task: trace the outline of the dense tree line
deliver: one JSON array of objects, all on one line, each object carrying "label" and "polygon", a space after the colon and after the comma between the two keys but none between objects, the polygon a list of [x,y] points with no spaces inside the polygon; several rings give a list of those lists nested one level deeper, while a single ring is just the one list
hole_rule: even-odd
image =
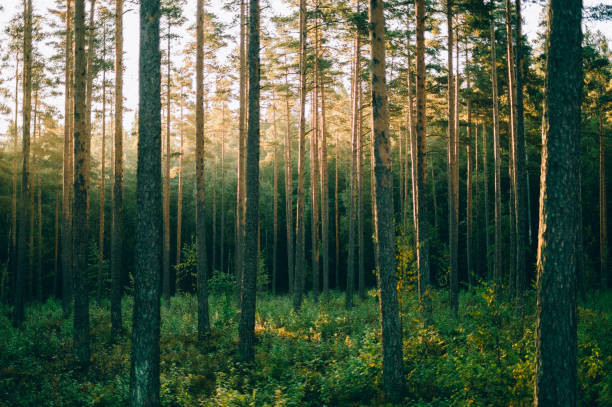
[{"label": "dense tree line", "polygon": [[[216,272],[231,280],[240,313],[238,357],[247,362],[255,359],[257,292],[288,293],[298,313],[307,295],[325,302],[331,289],[344,291],[346,309],[353,308],[356,294],[365,301],[368,287],[376,287],[380,313],[384,394],[390,402],[400,402],[405,390],[398,290],[416,290],[422,318],[431,325],[431,291],[448,291],[449,313],[460,315],[459,293],[485,283],[520,310],[535,284],[537,298],[535,395],[536,405],[576,405],[576,296],[609,288],[607,174],[612,61],[604,34],[581,31],[582,18],[606,20],[611,16],[605,5],[583,10],[580,0],[550,0],[545,30],[532,42],[524,36],[521,1],[448,0],[441,2],[295,0],[283,11],[263,7],[258,0],[228,1],[224,11],[198,0],[194,10],[181,0],[142,0],[140,4],[139,97],[137,111],[130,112],[124,102],[124,0],[65,0],[48,9],[26,0],[22,11],[4,29],[0,106],[8,127],[0,149],[2,212],[1,229],[7,243],[1,253],[0,298],[12,307],[13,325],[23,325],[26,305],[53,297],[61,299],[64,319],[73,318],[74,354],[84,371],[90,362],[90,298],[110,298],[111,340],[125,336],[121,297],[134,293],[130,397],[133,405],[159,405],[160,305],[183,291],[197,294],[198,341],[205,343],[211,332],[207,283]],[[133,129],[124,128],[124,116],[134,114]],[[232,23],[221,22],[224,12],[236,15]],[[195,247],[195,264],[188,263],[190,248]],[[63,111],[54,106],[63,97]]]}]

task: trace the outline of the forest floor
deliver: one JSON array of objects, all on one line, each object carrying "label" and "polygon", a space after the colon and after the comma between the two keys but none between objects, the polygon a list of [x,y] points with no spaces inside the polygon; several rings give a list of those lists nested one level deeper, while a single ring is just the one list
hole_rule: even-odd
[{"label": "forest floor", "polygon": [[[377,300],[373,291],[350,311],[344,310],[344,294],[334,291],[328,300],[315,303],[310,296],[298,314],[293,312],[290,297],[260,295],[256,320],[257,344],[255,361],[249,365],[237,360],[237,313],[234,306],[222,298],[211,298],[212,334],[202,345],[196,341],[196,298],[187,294],[173,298],[169,307],[162,305],[161,354],[161,397],[163,406],[383,406],[381,393],[381,349]],[[420,317],[415,296],[410,293],[401,296],[402,320],[407,393],[403,405],[432,406],[466,405],[517,406],[532,405],[534,345],[534,297],[533,292],[522,310],[513,305],[497,300],[490,289],[484,287],[461,295],[460,314],[457,319],[449,316],[446,292],[434,292],[434,326],[426,327]],[[27,308],[27,322],[20,331],[11,327],[7,307],[0,305],[0,406],[128,406],[132,299],[126,296],[123,309],[125,336],[118,343],[110,344],[109,303],[91,306],[92,355],[90,369],[85,373],[78,370],[71,355],[72,321],[62,319],[61,303],[53,300]],[[579,306],[578,367],[580,405],[612,405],[612,292],[593,293]]]}]

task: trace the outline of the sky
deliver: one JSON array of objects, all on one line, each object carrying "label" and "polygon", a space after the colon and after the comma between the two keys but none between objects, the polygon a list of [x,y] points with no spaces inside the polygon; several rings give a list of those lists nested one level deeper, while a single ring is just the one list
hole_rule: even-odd
[{"label": "sky", "polygon": [[[125,106],[134,112],[138,102],[138,73],[139,23],[138,8],[133,5],[125,4],[124,25],[124,65],[125,69],[124,76],[124,86]],[[538,24],[543,7],[538,4],[523,4],[524,32],[530,40],[534,39],[539,29]],[[15,15],[18,10],[22,10],[22,0],[0,0],[0,4],[3,8],[0,12],[0,42],[4,40],[4,29],[10,19]],[[226,0],[211,0],[207,10],[214,13],[222,23],[231,24],[234,17],[230,12],[223,10],[222,5]],[[612,43],[612,23],[599,23],[587,22],[586,26],[593,31],[599,30],[603,32],[609,43]],[[32,0],[35,13],[44,13],[47,9],[55,7],[55,0]],[[188,20],[184,27],[189,27],[195,23],[195,1],[188,0],[184,13]],[[268,0],[276,14],[286,14],[288,10],[284,5],[283,0]],[[10,118],[4,114],[0,119],[0,134],[5,134]],[[584,5],[588,6],[601,3],[612,5],[612,0],[583,0]],[[126,114],[124,118],[126,130],[132,127],[134,114]],[[63,98],[57,97],[58,110],[63,111]],[[191,34],[182,32],[187,37],[176,41],[184,42],[191,38]],[[227,54],[229,50],[225,49],[223,53]]]}]

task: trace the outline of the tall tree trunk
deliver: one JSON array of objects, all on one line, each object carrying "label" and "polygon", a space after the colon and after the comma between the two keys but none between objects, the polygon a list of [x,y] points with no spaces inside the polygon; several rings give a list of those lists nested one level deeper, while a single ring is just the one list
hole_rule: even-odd
[{"label": "tall tree trunk", "polygon": [[87,276],[89,248],[88,221],[88,200],[90,157],[90,144],[87,126],[86,86],[87,76],[85,46],[85,11],[84,0],[75,0],[75,56],[74,111],[74,178],[73,217],[74,225],[78,225],[78,233],[73,233],[75,255],[74,272],[74,341],[74,353],[79,363],[84,367],[88,365],[90,357],[89,318],[89,303],[87,283]]},{"label": "tall tree trunk", "polygon": [[312,213],[311,222],[311,260],[313,284],[313,297],[317,302],[320,288],[319,283],[319,187],[317,184],[319,180],[318,146],[319,124],[319,105],[318,86],[319,82],[318,77],[318,18],[315,17],[314,22],[315,28],[314,51],[314,68],[313,89],[311,103],[313,113],[312,116],[312,128],[310,140],[310,155],[311,209]]},{"label": "tall tree trunk", "polygon": [[26,298],[31,299],[35,299],[36,272],[35,267],[35,238],[35,207],[36,167],[37,157],[35,148],[36,146],[36,136],[38,117],[37,118],[38,108],[38,85],[34,85],[37,87],[34,91],[34,103],[31,136],[31,162],[32,172],[30,180],[31,184],[31,192],[29,196],[28,206],[29,225],[28,232],[28,261],[29,263],[27,281],[28,288]]},{"label": "tall tree trunk", "polygon": [[536,320],[536,346],[534,406],[577,406],[577,359],[576,264],[575,250],[578,226],[575,216],[579,209],[579,189],[580,103],[582,92],[582,51],[581,16],[582,2],[578,0],[551,0],[549,4],[545,94],[545,104],[540,196]]},{"label": "tall tree trunk", "polygon": [[338,189],[339,183],[339,173],[338,169],[339,155],[339,132],[336,132],[335,145],[335,177],[334,198],[334,202],[335,208],[334,207],[335,224],[335,288],[338,289],[340,288],[340,281],[339,277],[340,273],[340,252],[339,229],[339,193]]},{"label": "tall tree trunk", "polygon": [[41,174],[41,156],[43,153],[41,135],[41,115],[38,113],[38,126],[39,154],[36,160],[37,197],[37,244],[36,246],[37,250],[36,261],[37,259],[36,272],[36,298],[39,302],[43,302],[43,285],[42,256],[42,221],[43,223],[42,214],[42,197]]},{"label": "tall tree trunk", "polygon": [[292,293],[294,288],[294,267],[293,222],[293,180],[292,169],[291,146],[290,136],[291,122],[289,99],[288,72],[285,76],[285,83],[286,91],[285,98],[286,120],[286,129],[284,139],[285,184],[285,209],[287,246],[287,265],[289,292]]},{"label": "tall tree trunk", "polygon": [[181,261],[182,237],[182,212],[183,190],[183,166],[184,146],[183,123],[184,118],[183,115],[183,99],[184,95],[183,90],[183,85],[181,85],[181,92],[179,96],[180,112],[179,135],[180,140],[179,155],[178,187],[177,194],[177,220],[176,243],[176,262],[178,265]]},{"label": "tall tree trunk", "polygon": [[[468,284],[471,289],[473,283],[473,261],[472,257],[473,251],[473,198],[472,194],[473,190],[473,178],[472,147],[473,140],[472,135],[472,128],[471,101],[469,96],[466,101],[467,109],[467,119],[466,164],[466,215],[467,223],[466,227],[467,231],[466,236],[466,256]],[[468,48],[466,43],[465,54],[466,87],[469,91],[471,87],[469,69]]]},{"label": "tall tree trunk", "polygon": [[17,185],[18,157],[19,153],[18,144],[19,135],[18,134],[19,92],[19,53],[16,54],[15,77],[15,105],[14,128],[13,151],[12,184],[11,222],[10,263],[10,271],[11,275],[10,280],[10,292],[11,299],[14,297],[17,272],[17,236],[18,232],[17,225]]},{"label": "tall tree trunk", "polygon": [[455,181],[455,165],[456,160],[455,149],[457,135],[455,122],[456,118],[455,85],[453,62],[454,33],[453,22],[453,0],[447,0],[446,5],[447,29],[448,34],[447,51],[448,55],[447,59],[448,69],[448,111],[448,121],[447,134],[448,142],[447,146],[448,152],[447,164],[448,168],[448,206],[450,269],[450,308],[454,315],[457,315],[458,309],[458,219],[455,202],[457,197]]},{"label": "tall tree trunk", "polygon": [[123,0],[115,0],[115,80],[114,129],[114,170],[111,241],[111,339],[116,339],[122,332],[122,313],[121,308],[122,286],[121,277],[123,242],[123,123],[123,64],[122,60],[123,54]]},{"label": "tall tree trunk", "polygon": [[166,120],[164,170],[164,174],[162,191],[163,197],[163,220],[164,240],[162,258],[163,275],[162,284],[162,295],[166,306],[170,306],[170,212],[170,168],[171,146],[170,142],[171,104],[171,42],[170,21],[168,21],[167,50],[166,99]]},{"label": "tall tree trunk", "polygon": [[356,167],[357,197],[356,205],[357,213],[357,228],[358,264],[358,288],[359,296],[363,301],[366,297],[365,286],[365,251],[364,232],[365,214],[363,194],[364,187],[363,166],[363,134],[362,99],[361,79],[357,84],[357,93],[359,109],[357,118],[358,122],[356,137],[357,137],[357,156]]},{"label": "tall tree trunk", "polygon": [[245,229],[245,201],[246,197],[245,193],[246,183],[245,184],[246,170],[245,164],[246,158],[246,137],[247,115],[247,56],[246,49],[247,43],[246,14],[248,9],[246,0],[240,0],[240,73],[239,71],[240,81],[239,126],[239,142],[237,188],[236,225],[236,237],[235,241],[236,253],[236,272],[237,292],[238,302],[240,303],[242,295],[244,266],[244,249],[245,241],[244,237]]},{"label": "tall tree trunk", "polygon": [[255,333],[256,285],[258,262],[257,242],[259,217],[259,142],[260,130],[259,126],[260,112],[260,103],[259,98],[260,94],[259,29],[259,0],[250,0],[249,17],[248,66],[249,75],[248,87],[248,127],[246,173],[249,178],[246,191],[246,223],[245,228],[246,235],[244,279],[244,286],[239,329],[239,350],[242,360],[252,361],[254,357]]},{"label": "tall tree trunk", "polygon": [[515,168],[515,191],[516,231],[517,252],[516,257],[517,266],[516,273],[516,288],[519,299],[527,288],[527,249],[530,244],[529,207],[528,202],[529,198],[528,177],[526,158],[524,119],[523,88],[523,68],[524,62],[522,42],[521,0],[515,0],[516,9],[514,70],[515,74],[514,82],[515,88],[515,115],[516,129],[514,168]]},{"label": "tall tree trunk", "polygon": [[606,179],[605,146],[604,115],[600,107],[599,112],[599,142],[600,146],[599,153],[599,188],[600,230],[600,284],[602,290],[606,290],[608,286],[608,253],[607,230],[607,210],[606,187]]},{"label": "tall tree trunk", "polygon": [[492,280],[492,268],[490,256],[490,247],[491,247],[489,226],[489,186],[488,182],[489,180],[487,156],[487,138],[485,125],[483,121],[482,126],[482,139],[483,161],[483,180],[484,196],[485,230],[484,228],[485,236],[486,252],[485,254],[486,262],[485,262],[487,279],[490,283]]},{"label": "tall tree trunk", "polygon": [[59,237],[59,218],[60,196],[59,188],[56,192],[55,218],[54,229],[55,233],[54,246],[54,263],[53,270],[54,274],[53,285],[52,291],[57,299],[59,293],[58,284],[58,275]]},{"label": "tall tree trunk", "polygon": [[305,160],[305,128],[306,124],[305,119],[306,79],[306,0],[300,0],[299,11],[299,30],[300,34],[299,67],[300,71],[299,80],[299,95],[300,99],[299,128],[298,159],[298,190],[296,214],[296,246],[293,305],[296,311],[300,309],[303,295],[305,272],[305,229],[304,218],[305,212],[304,208],[305,204],[304,168]]},{"label": "tall tree trunk", "polygon": [[[409,134],[409,139],[408,141],[410,148],[406,147],[405,152],[406,155],[405,160],[406,164],[409,158],[411,163],[410,170],[413,223],[413,233],[416,240],[416,226],[417,222],[416,217],[417,212],[416,207],[416,191],[415,193],[416,183],[412,180],[416,180],[417,175],[417,159],[416,154],[417,150],[416,129],[416,125],[414,115],[414,107],[412,93],[412,67],[410,53],[410,38],[408,33],[406,40],[407,64],[407,99],[407,127]],[[407,232],[408,190],[408,171],[406,168],[404,179],[404,203],[403,211],[404,231]],[[410,26],[408,21],[407,26]],[[409,29],[406,31],[409,33]]]},{"label": "tall tree trunk", "polygon": [[493,133],[494,171],[494,207],[495,239],[494,264],[493,275],[495,284],[500,285],[502,280],[502,235],[501,230],[502,226],[501,211],[501,161],[500,150],[499,129],[497,67],[495,30],[494,9],[494,2],[492,2],[490,12],[490,36],[491,58],[492,103]]},{"label": "tall tree trunk", "polygon": [[72,121],[72,77],[73,65],[72,58],[73,54],[72,25],[72,13],[71,0],[66,0],[66,25],[65,48],[65,85],[64,128],[63,172],[62,213],[62,229],[61,233],[62,237],[62,267],[62,302],[63,316],[65,319],[70,316],[72,307],[73,280],[72,276],[73,268],[72,218],[72,210],[71,206],[72,198],[72,184],[73,174],[71,121]]},{"label": "tall tree trunk", "polygon": [[[106,173],[105,169],[106,159],[105,152],[106,154],[106,66],[103,64],[102,73],[102,129],[101,152],[101,168],[99,200],[99,248],[98,263],[97,286],[97,303],[101,304],[104,264],[104,246],[105,224],[105,189]],[[106,25],[104,25],[103,40],[103,60],[106,61]]]},{"label": "tall tree trunk", "polygon": [[95,37],[94,21],[95,13],[95,0],[90,0],[90,7],[89,22],[87,28],[88,45],[87,48],[86,71],[86,124],[89,137],[91,137],[91,110],[93,90],[94,69],[95,45],[94,41]]},{"label": "tall tree trunk", "polygon": [[273,219],[273,239],[272,270],[272,293],[276,295],[277,278],[278,248],[278,171],[278,157],[277,152],[278,148],[277,144],[278,138],[276,116],[276,92],[273,90],[273,99],[272,103],[273,115]]},{"label": "tall tree trunk", "polygon": [[[474,124],[474,134],[473,139],[474,147],[473,154],[474,166],[473,164],[474,172],[473,178],[474,188],[474,195],[475,201],[474,205],[475,209],[475,215],[472,209],[473,217],[474,217],[472,226],[476,225],[477,230],[481,230],[480,199],[479,165],[479,142],[478,121],[476,120]],[[473,276],[472,274],[473,279],[477,279],[481,272],[481,243],[479,238],[474,239],[474,236],[472,232],[472,241],[473,247],[471,252],[473,257],[472,268]]]},{"label": "tall tree trunk", "polygon": [[424,27],[425,19],[424,0],[416,0],[416,69],[417,73],[416,86],[416,159],[417,165],[416,177],[412,180],[416,183],[415,194],[417,203],[416,208],[417,232],[416,236],[418,275],[418,291],[420,300],[424,308],[424,315],[428,322],[431,318],[431,301],[429,295],[430,276],[429,245],[430,228],[429,215],[426,198],[427,193],[426,182],[426,104],[425,81],[425,61],[424,57],[425,49]]},{"label": "tall tree trunk", "polygon": [[[359,103],[360,71],[360,36],[357,31],[353,40],[353,67],[352,90],[351,134],[350,187],[349,229],[348,257],[347,270],[347,279],[345,307],[349,310],[353,305],[355,271],[356,231],[357,203],[357,162],[358,148],[357,141],[359,129],[359,123],[360,107]],[[359,14],[359,0],[357,3],[357,11]]]},{"label": "tall tree trunk", "polygon": [[387,399],[392,402],[400,402],[404,389],[404,380],[402,350],[402,336],[399,319],[399,308],[397,296],[397,283],[395,265],[395,231],[393,217],[393,195],[391,146],[389,128],[389,114],[385,74],[385,23],[382,0],[370,0],[369,12],[371,49],[371,86],[372,128],[375,144],[376,202],[379,227],[377,237],[378,248],[377,253],[379,297],[379,306],[381,314],[381,322],[383,357],[383,388]]},{"label": "tall tree trunk", "polygon": [[323,293],[326,298],[329,294],[329,200],[328,177],[327,144],[325,108],[325,87],[323,73],[320,73],[319,80],[321,102],[320,123],[320,164],[321,186],[321,253],[323,268]]},{"label": "tall tree trunk", "polygon": [[32,88],[32,0],[26,0],[24,3],[24,38],[23,61],[24,65],[23,70],[23,106],[22,110],[23,114],[23,135],[22,178],[20,196],[20,203],[19,224],[17,248],[18,257],[17,262],[16,288],[13,315],[13,324],[20,327],[25,318],[24,293],[25,280],[29,262],[26,258],[26,237],[29,233],[27,219],[27,202],[29,202],[32,192],[32,188],[29,171],[30,149],[31,92]]},{"label": "tall tree trunk", "polygon": [[196,32],[197,36],[196,55],[196,166],[197,199],[196,204],[197,278],[198,320],[198,340],[203,340],[208,334],[210,330],[208,303],[207,272],[206,239],[205,216],[205,199],[204,160],[205,156],[204,147],[205,140],[204,129],[204,108],[203,104],[204,94],[204,21],[203,0],[197,0],[197,25]]},{"label": "tall tree trunk", "polygon": [[131,356],[130,387],[130,406],[160,406],[160,400],[160,300],[163,229],[162,225],[161,134],[161,83],[159,37],[159,19],[160,13],[158,0],[141,0],[140,5],[139,111],[138,126],[139,132],[137,182],[137,212],[134,281],[134,301]]},{"label": "tall tree trunk", "polygon": [[[220,268],[219,270],[223,272],[225,267],[224,264],[225,242],[225,206],[224,202],[225,186],[225,129],[223,127],[221,137],[221,186],[220,195],[221,193],[220,202],[221,215],[220,224]],[[222,106],[222,119],[225,124],[225,101]]]}]

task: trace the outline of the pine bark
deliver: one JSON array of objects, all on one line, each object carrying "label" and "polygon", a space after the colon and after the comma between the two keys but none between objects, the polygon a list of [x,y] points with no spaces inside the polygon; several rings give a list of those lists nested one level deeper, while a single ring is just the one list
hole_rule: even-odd
[{"label": "pine bark", "polygon": [[485,224],[485,254],[485,262],[487,281],[492,282],[492,273],[493,269],[491,264],[490,251],[491,244],[490,239],[489,223],[490,221],[489,211],[490,207],[489,202],[489,180],[487,154],[487,134],[484,122],[482,124],[482,139],[483,161],[483,176],[484,202]]},{"label": "pine bark", "polygon": [[[160,406],[160,300],[163,229],[162,225],[161,164],[161,76],[160,67],[159,30],[160,9],[158,0],[141,0],[140,7],[139,93],[137,195],[137,209],[134,284],[134,302],[131,356],[130,387],[130,406]],[[118,117],[122,110],[117,109]]]},{"label": "pine bark", "polygon": [[63,317],[67,318],[71,315],[72,304],[73,282],[73,255],[72,232],[72,210],[71,206],[72,196],[73,168],[72,157],[73,153],[72,148],[72,136],[71,132],[72,112],[72,72],[73,68],[72,55],[72,13],[71,0],[66,0],[66,25],[65,48],[65,85],[64,128],[63,171],[62,214],[62,229],[61,233],[62,239],[61,247],[62,267],[62,301]]},{"label": "pine bark", "polygon": [[166,66],[167,70],[166,75],[166,115],[165,148],[163,148],[164,153],[164,173],[162,190],[163,200],[163,222],[164,238],[162,258],[162,265],[163,269],[162,274],[162,295],[166,306],[170,306],[170,209],[170,168],[171,146],[170,142],[171,110],[171,24],[168,17],[168,22]]},{"label": "pine bark", "polygon": [[416,86],[416,178],[412,178],[416,185],[415,192],[417,205],[416,206],[417,212],[416,216],[417,232],[416,236],[418,277],[418,288],[419,298],[422,304],[425,318],[429,321],[431,317],[431,301],[428,293],[430,282],[429,241],[430,231],[429,210],[427,206],[427,197],[426,172],[427,168],[426,153],[426,104],[425,81],[425,43],[424,32],[425,15],[424,0],[416,0],[416,69],[417,73]]},{"label": "pine bark", "polygon": [[246,197],[245,192],[246,184],[245,180],[246,174],[246,137],[247,115],[247,50],[246,52],[247,42],[246,17],[247,9],[246,0],[240,0],[240,69],[239,76],[240,84],[239,119],[239,137],[238,144],[239,148],[238,161],[236,216],[236,230],[235,234],[236,260],[236,272],[237,292],[238,302],[240,303],[242,295],[244,266],[244,249],[245,241],[244,237],[245,229],[245,201]]},{"label": "pine bark", "polygon": [[325,87],[323,73],[320,73],[319,77],[321,105],[320,120],[320,164],[321,186],[321,254],[323,273],[323,293],[326,298],[329,294],[329,200],[328,177],[327,145],[325,107]]},{"label": "pine bark", "polygon": [[576,217],[579,209],[579,159],[582,82],[582,51],[581,16],[582,2],[578,0],[551,0],[549,4],[545,91],[545,103],[540,195],[536,321],[536,348],[534,406],[577,406],[577,328],[576,293],[576,243],[578,228]]},{"label": "pine bark", "polygon": [[[101,304],[104,264],[104,247],[105,225],[105,192],[106,170],[106,66],[103,64],[102,81],[102,124],[101,147],[101,168],[99,200],[99,246],[98,263],[97,286],[97,291],[96,295],[98,304]],[[103,50],[102,59],[106,62],[106,26],[105,24],[103,35]]]},{"label": "pine bark", "polygon": [[272,293],[276,295],[277,278],[278,268],[278,198],[278,144],[277,146],[278,138],[276,115],[276,92],[274,91],[272,103],[273,115],[273,243],[272,266]]},{"label": "pine bark", "polygon": [[[473,149],[471,103],[469,96],[466,101],[467,109],[466,162],[466,219],[467,223],[466,228],[466,260],[467,266],[468,286],[471,288],[473,284],[474,269],[473,262],[473,196],[473,164],[472,160],[473,154]],[[471,87],[469,69],[468,50],[466,44],[465,54],[466,86],[469,91]]]},{"label": "pine bark", "polygon": [[300,37],[299,44],[300,48],[299,55],[299,94],[300,102],[299,125],[298,162],[298,189],[296,215],[296,246],[294,284],[293,304],[295,311],[299,310],[302,304],[303,296],[305,272],[305,226],[304,222],[305,208],[305,187],[304,183],[305,161],[305,127],[306,123],[305,118],[306,82],[306,0],[300,0],[299,17],[299,27]]},{"label": "pine bark", "polygon": [[73,233],[73,238],[75,254],[74,271],[74,329],[73,336],[74,340],[73,349],[77,360],[82,367],[87,367],[90,358],[89,315],[89,303],[87,283],[88,256],[89,252],[88,201],[90,158],[90,143],[87,125],[86,87],[87,75],[85,45],[85,9],[84,0],[75,0],[75,50],[74,107],[74,166],[73,227],[77,227],[78,233]]},{"label": "pine bark", "polygon": [[607,227],[607,210],[606,187],[606,164],[605,160],[606,148],[605,132],[604,127],[604,114],[600,106],[599,117],[599,187],[600,231],[600,285],[602,290],[606,290],[608,286],[608,250]]},{"label": "pine bark", "polygon": [[30,133],[32,77],[32,0],[25,0],[24,5],[24,23],[23,74],[23,105],[22,109],[23,117],[23,126],[22,175],[20,198],[19,225],[17,247],[17,270],[13,317],[13,324],[19,327],[25,320],[25,300],[24,296],[26,274],[29,267],[29,262],[26,258],[26,251],[27,247],[26,238],[29,233],[27,218],[28,212],[27,207],[32,195],[32,187],[30,177]]},{"label": "pine bark", "polygon": [[402,398],[404,390],[404,379],[402,349],[402,336],[399,318],[399,308],[397,296],[397,283],[395,265],[395,231],[393,217],[393,195],[391,143],[389,129],[389,114],[385,74],[385,23],[382,0],[370,0],[369,16],[371,48],[371,86],[372,128],[375,144],[376,202],[378,221],[377,239],[378,247],[377,254],[379,298],[379,305],[381,316],[382,346],[383,350],[383,387],[386,399],[398,403]]},{"label": "pine bark", "polygon": [[178,265],[181,261],[182,237],[182,224],[183,178],[183,160],[184,152],[183,115],[183,99],[184,95],[183,90],[183,86],[181,86],[181,92],[179,96],[180,112],[179,135],[179,163],[177,195],[177,218],[176,241],[176,262]]},{"label": "pine bark", "polygon": [[286,89],[285,100],[286,128],[283,147],[284,151],[285,177],[285,212],[286,226],[287,248],[287,260],[288,286],[288,290],[291,294],[294,289],[294,250],[293,227],[293,180],[290,133],[291,127],[291,120],[289,100],[289,96],[288,73],[285,76],[285,85]]},{"label": "pine bark", "polygon": [[492,103],[493,135],[494,171],[494,222],[495,226],[494,259],[493,278],[496,285],[500,285],[502,280],[502,235],[501,194],[501,162],[499,132],[498,86],[497,72],[497,68],[494,10],[494,3],[492,3],[490,13],[490,36],[491,58]]},{"label": "pine bark", "polygon": [[14,297],[17,272],[17,236],[18,232],[17,225],[18,216],[17,207],[17,185],[18,157],[19,153],[18,142],[19,137],[18,132],[19,95],[19,54],[16,55],[15,76],[15,106],[14,127],[13,150],[12,175],[12,190],[11,213],[11,239],[9,260],[10,258],[10,273],[11,273],[9,286],[10,298]]},{"label": "pine bark", "polygon": [[256,285],[258,262],[258,249],[259,199],[259,142],[260,130],[259,126],[260,112],[260,72],[259,49],[260,42],[259,35],[259,0],[250,0],[249,17],[248,66],[249,79],[248,84],[248,112],[246,170],[248,181],[246,185],[246,197],[245,252],[244,285],[239,330],[239,350],[240,356],[243,360],[250,361],[254,360],[256,293]]},{"label": "pine bark", "polygon": [[318,143],[319,129],[319,103],[318,54],[318,18],[315,17],[314,21],[315,29],[314,48],[313,87],[311,103],[312,111],[312,128],[310,140],[310,172],[311,206],[311,262],[313,285],[313,295],[317,302],[320,288],[319,277],[319,184],[318,186],[319,176]]},{"label": "pine bark", "polygon": [[204,127],[204,108],[203,104],[204,94],[204,21],[203,0],[197,0],[197,21],[196,34],[197,38],[196,53],[196,169],[197,197],[196,204],[197,278],[198,318],[198,337],[201,341],[207,336],[210,330],[208,303],[206,243],[205,212],[204,146],[205,142]]},{"label": "pine bark", "polygon": [[112,206],[111,253],[111,339],[116,339],[122,332],[122,314],[121,307],[122,287],[121,278],[123,243],[123,123],[123,5],[123,0],[115,0],[115,84],[114,131],[114,174]]}]

